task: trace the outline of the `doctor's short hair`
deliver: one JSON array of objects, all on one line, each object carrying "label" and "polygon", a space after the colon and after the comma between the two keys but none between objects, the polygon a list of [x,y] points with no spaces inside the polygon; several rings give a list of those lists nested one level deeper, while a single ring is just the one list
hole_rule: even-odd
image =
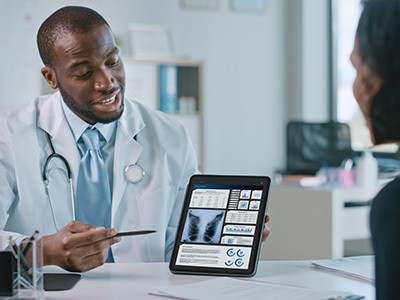
[{"label": "doctor's short hair", "polygon": [[89,33],[95,25],[105,25],[110,27],[106,20],[98,13],[90,8],[79,6],[66,6],[56,11],[43,22],[40,27],[37,34],[37,42],[39,53],[44,65],[49,66],[53,66],[55,54],[54,49],[54,44],[59,38],[63,38],[64,35],[70,33]]},{"label": "doctor's short hair", "polygon": [[376,144],[400,141],[400,37],[400,0],[362,0],[363,10],[358,25],[356,35],[359,45],[359,53],[362,59],[374,73],[383,79],[382,86],[371,102],[369,115]]}]

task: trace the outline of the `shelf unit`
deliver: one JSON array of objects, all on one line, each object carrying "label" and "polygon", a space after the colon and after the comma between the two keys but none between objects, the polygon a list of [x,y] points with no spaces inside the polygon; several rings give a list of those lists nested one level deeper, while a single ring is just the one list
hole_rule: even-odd
[{"label": "shelf unit", "polygon": [[[173,58],[164,58],[160,59],[148,58],[141,58],[126,56],[124,60],[126,75],[126,87],[125,94],[127,98],[136,100],[154,109],[163,111],[182,124],[188,131],[192,141],[198,160],[200,170],[202,170],[203,154],[203,118],[202,113],[203,101],[202,84],[203,62],[196,60]],[[172,92],[173,97],[166,99],[166,92]],[[165,77],[166,73],[171,71],[172,79]],[[165,105],[168,100],[173,100]]]},{"label": "shelf unit", "polygon": [[262,245],[260,260],[291,260],[328,259],[344,257],[346,252],[345,245],[353,241],[370,240],[369,222],[370,202],[383,186],[379,185],[372,191],[364,190],[357,186],[349,188],[324,186],[314,187],[305,187],[287,184],[271,186],[270,201],[268,208],[268,212],[271,216],[270,226],[272,234],[268,237],[268,241]]}]

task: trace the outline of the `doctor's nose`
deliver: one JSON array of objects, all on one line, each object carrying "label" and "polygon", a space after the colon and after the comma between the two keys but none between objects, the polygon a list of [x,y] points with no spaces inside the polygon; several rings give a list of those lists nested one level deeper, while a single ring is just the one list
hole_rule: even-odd
[{"label": "doctor's nose", "polygon": [[115,81],[114,77],[106,72],[102,71],[104,72],[99,72],[95,79],[94,86],[95,90],[99,90],[97,91],[104,90],[108,90],[112,89],[113,85]]}]

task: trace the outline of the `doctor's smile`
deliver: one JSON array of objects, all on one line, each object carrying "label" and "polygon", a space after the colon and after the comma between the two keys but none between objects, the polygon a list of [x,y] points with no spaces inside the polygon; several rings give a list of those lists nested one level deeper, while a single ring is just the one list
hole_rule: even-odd
[{"label": "doctor's smile", "polygon": [[120,110],[121,106],[121,93],[119,92],[113,96],[106,99],[98,100],[93,101],[93,106],[100,111],[104,112],[105,113],[110,113],[117,112]]},{"label": "doctor's smile", "polygon": [[105,100],[101,100],[95,103],[95,104],[98,103],[102,105],[108,105],[114,102],[116,98],[116,96],[114,96],[110,98]]}]

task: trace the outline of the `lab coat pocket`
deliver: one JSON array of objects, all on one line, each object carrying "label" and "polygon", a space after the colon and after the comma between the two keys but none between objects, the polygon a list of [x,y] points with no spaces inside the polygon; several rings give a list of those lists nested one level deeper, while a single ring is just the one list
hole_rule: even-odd
[{"label": "lab coat pocket", "polygon": [[166,244],[166,238],[167,228],[170,216],[174,201],[174,191],[177,189],[172,186],[168,186],[159,190],[153,191],[149,193],[146,193],[138,197],[138,207],[140,219],[140,227],[144,229],[152,229],[157,231],[156,233],[144,236],[143,237],[146,241],[148,254],[149,254],[150,261],[164,261]]},{"label": "lab coat pocket", "polygon": [[145,229],[156,230],[156,233],[131,237],[125,237],[120,243],[113,245],[114,257],[117,262],[147,261],[151,262],[164,261],[165,257],[166,239],[167,227],[174,201],[176,188],[172,186],[168,186],[160,189],[154,190],[147,189],[143,194],[137,194],[134,198],[131,191],[126,191],[125,197],[125,201],[122,201],[114,218],[114,225],[119,231],[138,230]]},{"label": "lab coat pocket", "polygon": [[161,189],[142,194],[138,198],[138,207],[141,223],[140,221],[140,225],[146,228],[160,230],[160,232],[165,232],[167,226],[169,221],[169,217],[174,204],[174,194],[177,189],[173,186],[168,186]]}]

